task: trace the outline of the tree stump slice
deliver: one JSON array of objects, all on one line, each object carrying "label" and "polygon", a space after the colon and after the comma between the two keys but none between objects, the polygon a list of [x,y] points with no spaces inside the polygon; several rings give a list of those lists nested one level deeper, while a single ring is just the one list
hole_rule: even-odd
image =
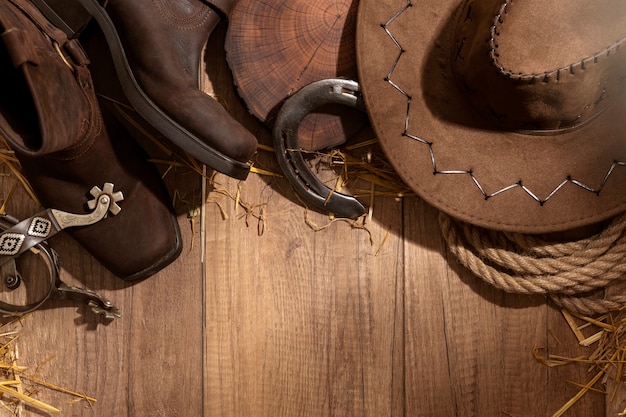
[{"label": "tree stump slice", "polygon": [[[240,0],[231,15],[225,43],[226,55],[238,92],[251,114],[270,127],[285,100],[309,83],[323,79],[340,77],[357,80],[355,36],[357,0]],[[335,105],[319,108],[304,119],[299,130],[299,143],[303,149],[318,150],[336,146],[346,141],[367,126],[367,117],[357,110]]]}]

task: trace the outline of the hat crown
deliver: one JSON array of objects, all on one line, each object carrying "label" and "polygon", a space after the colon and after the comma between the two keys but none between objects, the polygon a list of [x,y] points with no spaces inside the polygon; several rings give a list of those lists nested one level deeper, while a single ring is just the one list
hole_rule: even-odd
[{"label": "hat crown", "polygon": [[626,2],[622,0],[565,1],[523,0],[476,0],[466,2],[460,16],[456,32],[457,47],[454,58],[455,75],[475,108],[490,118],[501,130],[557,132],[577,127],[592,119],[613,103],[623,92],[626,73]]}]

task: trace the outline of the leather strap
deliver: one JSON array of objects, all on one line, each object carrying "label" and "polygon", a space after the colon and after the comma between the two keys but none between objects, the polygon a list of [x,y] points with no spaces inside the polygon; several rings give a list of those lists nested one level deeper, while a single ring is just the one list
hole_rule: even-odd
[{"label": "leather strap", "polygon": [[105,183],[103,189],[95,186],[89,192],[95,198],[87,202],[87,206],[93,212],[85,214],[74,214],[55,209],[47,209],[16,224],[0,234],[0,257],[16,257],[33,247],[43,242],[67,227],[87,226],[95,223],[105,218],[109,212],[114,215],[118,214],[122,209],[116,204],[125,198],[120,190],[115,193],[113,183]]},{"label": "leather strap", "polygon": [[64,32],[59,29],[50,23],[33,4],[25,0],[9,0],[18,8],[43,32],[60,45],[64,45],[67,41],[67,37]]},{"label": "leather strap", "polygon": [[16,257],[53,236],[58,233],[61,229],[50,209],[48,209],[22,221],[1,233],[0,234],[0,257]]},{"label": "leather strap", "polygon": [[50,22],[56,27],[62,30],[70,39],[74,39],[78,38],[92,18],[91,14],[76,0],[69,1],[67,0],[28,0],[33,3]]},{"label": "leather strap", "polygon": [[60,46],[61,46],[68,55],[74,62],[77,66],[87,66],[90,62],[80,43],[75,39],[70,40],[64,32],[52,24],[39,10],[39,9],[30,2],[25,0],[9,0],[19,9],[44,33]]}]

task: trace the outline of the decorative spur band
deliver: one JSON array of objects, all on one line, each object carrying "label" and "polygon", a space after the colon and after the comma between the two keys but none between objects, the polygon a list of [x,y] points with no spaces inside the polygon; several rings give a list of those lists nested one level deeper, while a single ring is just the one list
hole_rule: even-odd
[{"label": "decorative spur band", "polygon": [[124,199],[122,192],[113,192],[114,185],[110,183],[105,183],[102,190],[95,185],[89,193],[95,198],[88,202],[88,206],[93,212],[86,214],[74,214],[55,209],[48,209],[29,218],[24,220],[0,234],[0,256],[15,257],[55,235],[60,231],[68,227],[85,226],[93,224],[105,218],[108,213],[115,215],[122,211],[117,203]]}]

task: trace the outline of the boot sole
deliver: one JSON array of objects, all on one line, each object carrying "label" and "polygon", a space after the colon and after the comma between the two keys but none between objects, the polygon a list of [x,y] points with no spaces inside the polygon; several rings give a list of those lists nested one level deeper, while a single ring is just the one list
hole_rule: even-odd
[{"label": "boot sole", "polygon": [[[236,160],[220,152],[209,146],[188,130],[172,119],[157,106],[145,93],[136,80],[128,62],[123,46],[114,25],[105,9],[99,5],[97,0],[78,0],[81,6],[95,19],[103,33],[111,54],[118,79],[128,100],[137,113],[175,145],[211,168],[236,179],[242,180],[246,179],[250,171],[250,164]],[[53,7],[47,4],[47,0],[31,0],[39,7],[43,14],[61,29],[71,27],[64,19],[55,12]],[[67,36],[76,36],[76,31],[72,30]]]}]

